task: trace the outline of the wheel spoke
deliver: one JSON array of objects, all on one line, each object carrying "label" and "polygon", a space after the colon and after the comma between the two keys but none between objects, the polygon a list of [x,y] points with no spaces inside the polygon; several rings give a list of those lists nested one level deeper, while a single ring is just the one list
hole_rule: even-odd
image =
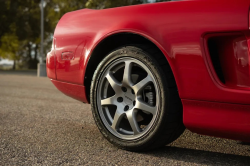
[{"label": "wheel spoke", "polygon": [[151,106],[148,104],[140,100],[138,100],[137,99],[135,108],[139,109],[148,113],[152,113],[150,114],[155,115],[156,111],[156,106],[152,107],[154,106]]},{"label": "wheel spoke", "polygon": [[134,133],[135,136],[137,134],[140,133],[140,129],[136,120],[136,111],[133,109],[132,109],[128,111],[127,110],[126,114],[130,125]]},{"label": "wheel spoke", "polygon": [[101,100],[101,105],[115,105],[115,100],[116,102],[115,97],[116,96],[111,96],[113,97],[106,98]]},{"label": "wheel spoke", "polygon": [[137,93],[140,92],[147,84],[148,86],[148,83],[152,82],[152,78],[148,75],[148,76],[133,86],[132,87],[135,92],[135,94],[139,94]]},{"label": "wheel spoke", "polygon": [[110,71],[106,76],[107,79],[114,91],[117,93],[120,91],[121,85],[114,77],[112,73]]},{"label": "wheel spoke", "polygon": [[112,126],[111,127],[116,130],[118,129],[116,128],[118,128],[121,121],[125,114],[124,112],[120,111],[117,109],[115,114],[114,117],[112,124]]},{"label": "wheel spoke", "polygon": [[158,113],[159,97],[158,93],[159,89],[158,85],[151,71],[146,62],[143,62],[135,58],[129,56],[125,56],[106,64],[107,65],[103,71],[104,74],[100,76],[98,84],[99,85],[96,90],[96,96],[98,103],[98,112],[100,116],[100,121],[108,130],[111,133],[116,137],[122,140],[131,140],[137,139],[144,136],[149,132],[153,124],[155,124],[156,116]]},{"label": "wheel spoke", "polygon": [[123,84],[129,86],[133,83],[131,81],[131,77],[132,63],[129,61],[125,61],[125,65],[123,79]]}]

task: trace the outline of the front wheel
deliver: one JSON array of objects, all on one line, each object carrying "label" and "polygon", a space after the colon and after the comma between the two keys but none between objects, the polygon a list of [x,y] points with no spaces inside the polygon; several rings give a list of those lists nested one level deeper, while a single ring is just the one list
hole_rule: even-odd
[{"label": "front wheel", "polygon": [[98,66],[93,78],[91,89],[91,104],[94,118],[97,125],[104,137],[112,143],[121,148],[134,151],[138,151],[150,149],[162,146],[173,141],[178,138],[180,134],[185,130],[182,121],[182,110],[180,100],[176,88],[170,88],[170,86],[174,80],[168,80],[162,69],[152,57],[154,56],[138,47],[128,46],[116,50],[109,54]]}]

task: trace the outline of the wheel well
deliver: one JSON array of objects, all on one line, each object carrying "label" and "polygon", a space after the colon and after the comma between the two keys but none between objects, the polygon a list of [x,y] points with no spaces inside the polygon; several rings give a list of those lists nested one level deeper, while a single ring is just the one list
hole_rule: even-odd
[{"label": "wheel well", "polygon": [[[120,34],[115,34],[106,38],[98,44],[92,53],[87,65],[84,83],[86,91],[87,100],[90,101],[90,88],[93,75],[98,65],[105,57],[107,55],[115,49],[126,45],[146,45],[152,47],[158,52],[160,52],[161,57],[156,59],[160,64],[167,64],[164,68],[166,69],[162,69],[169,72],[172,78],[173,74],[168,63],[167,59],[166,58],[159,48],[153,43],[151,41],[140,35],[131,33],[118,33]],[[174,81],[174,85],[171,85],[175,87],[176,87],[176,83]]]}]

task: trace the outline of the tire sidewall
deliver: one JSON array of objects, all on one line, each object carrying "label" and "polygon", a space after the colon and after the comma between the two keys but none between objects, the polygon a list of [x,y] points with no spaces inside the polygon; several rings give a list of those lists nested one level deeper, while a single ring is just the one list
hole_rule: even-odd
[{"label": "tire sidewall", "polygon": [[[92,112],[95,121],[100,131],[108,141],[122,148],[130,150],[136,150],[143,149],[153,143],[161,132],[162,125],[166,124],[165,121],[166,121],[168,100],[168,95],[167,82],[161,69],[158,65],[157,61],[156,61],[149,55],[141,49],[133,46],[127,46],[119,48],[112,52],[106,57],[102,61],[98,66],[94,74],[91,86],[91,92],[90,97]],[[99,82],[107,66],[111,63],[120,58],[124,58],[125,57],[131,57],[140,61],[146,65],[151,72],[154,77],[155,77],[156,83],[159,88],[159,97],[158,95],[159,101],[158,112],[153,124],[149,130],[142,136],[136,139],[130,140],[125,140],[121,139],[110,133],[103,123],[101,118],[99,114],[97,103],[97,91],[99,84]]]}]

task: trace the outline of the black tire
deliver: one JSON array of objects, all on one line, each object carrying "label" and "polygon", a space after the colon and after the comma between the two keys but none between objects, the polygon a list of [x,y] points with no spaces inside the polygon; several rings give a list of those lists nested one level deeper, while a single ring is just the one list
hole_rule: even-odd
[{"label": "black tire", "polygon": [[[104,58],[97,68],[92,79],[90,99],[91,101],[91,106],[94,119],[100,131],[107,140],[120,148],[132,151],[142,151],[149,150],[163,146],[172,142],[178,138],[182,134],[185,129],[182,119],[182,105],[178,93],[173,75],[168,64],[161,61],[157,61],[157,58],[162,57],[160,52],[152,48],[138,45],[139,46],[127,46],[116,49]],[[108,126],[108,123],[102,118],[106,116],[101,116],[101,112],[103,111],[103,105],[100,110],[100,94],[103,93],[98,91],[102,85],[102,80],[105,80],[104,74],[111,63],[112,65],[117,61],[122,59],[128,58],[140,62],[145,65],[154,79],[154,83],[151,87],[155,88],[156,99],[158,104],[153,108],[157,108],[157,114],[149,115],[153,117],[151,120],[148,120],[148,127],[146,126],[147,130],[139,128],[139,131],[143,133],[142,135],[136,135],[134,131],[130,139],[127,139],[126,134],[122,133],[120,137],[119,134],[120,130],[114,131],[113,134]],[[139,127],[139,119],[137,123],[137,116],[136,114],[135,121]],[[121,121],[120,119],[119,125],[123,125]],[[145,91],[144,87],[139,90]],[[115,119],[115,115],[113,115],[113,119]],[[117,106],[116,109],[121,108]],[[141,91],[140,98],[142,95]],[[132,77],[132,72],[130,78]],[[142,102],[146,102],[146,100]]]}]

